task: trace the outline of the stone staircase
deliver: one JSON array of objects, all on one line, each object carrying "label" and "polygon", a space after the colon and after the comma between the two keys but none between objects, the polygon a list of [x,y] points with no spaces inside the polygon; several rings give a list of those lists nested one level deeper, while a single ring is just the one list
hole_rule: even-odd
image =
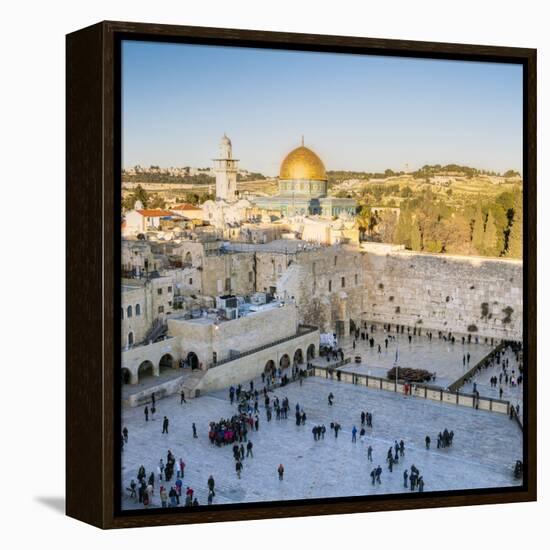
[{"label": "stone staircase", "polygon": [[154,342],[167,335],[167,323],[161,319],[157,317],[154,321],[151,327],[146,334],[143,340],[144,343]]},{"label": "stone staircase", "polygon": [[183,389],[185,394],[185,398],[193,398],[198,396],[197,392],[198,390],[196,389],[206,372],[200,369],[196,369],[189,374],[184,380],[181,389]]}]

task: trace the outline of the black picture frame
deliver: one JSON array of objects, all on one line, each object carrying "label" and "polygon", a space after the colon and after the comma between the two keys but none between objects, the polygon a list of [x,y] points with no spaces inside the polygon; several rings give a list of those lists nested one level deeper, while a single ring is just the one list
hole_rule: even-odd
[{"label": "black picture frame", "polygon": [[[102,528],[114,528],[363,512],[530,501],[536,500],[537,465],[536,458],[536,76],[536,49],[348,37],[105,21],[67,35],[66,109],[67,261],[66,270],[67,282],[66,467],[67,515]],[[524,483],[520,487],[449,492],[266,503],[130,512],[120,511],[120,454],[119,441],[120,411],[120,377],[114,373],[120,365],[120,232],[121,116],[120,47],[122,39],[323,52],[331,52],[521,64],[523,68],[524,218],[524,360],[527,365],[524,390],[530,398],[525,400],[524,447]]]}]

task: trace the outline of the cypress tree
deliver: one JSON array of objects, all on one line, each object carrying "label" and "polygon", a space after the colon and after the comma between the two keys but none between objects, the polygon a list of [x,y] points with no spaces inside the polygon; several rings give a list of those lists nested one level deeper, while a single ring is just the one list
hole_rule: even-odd
[{"label": "cypress tree", "polygon": [[514,211],[513,220],[508,239],[508,245],[507,256],[514,258],[522,258],[523,248],[523,214],[522,199],[521,194],[514,206]]},{"label": "cypress tree", "polygon": [[416,223],[416,221],[412,224],[410,241],[411,243],[411,249],[415,251],[420,251],[421,249],[421,235],[418,223]]},{"label": "cypress tree", "polygon": [[496,249],[497,247],[497,231],[496,226],[492,212],[489,212],[487,219],[484,233],[483,238],[483,249],[484,253],[491,256],[495,256],[497,253]]},{"label": "cypress tree", "polygon": [[472,244],[475,249],[478,253],[481,253],[483,248],[484,234],[484,217],[481,208],[481,206],[478,202],[472,233]]}]

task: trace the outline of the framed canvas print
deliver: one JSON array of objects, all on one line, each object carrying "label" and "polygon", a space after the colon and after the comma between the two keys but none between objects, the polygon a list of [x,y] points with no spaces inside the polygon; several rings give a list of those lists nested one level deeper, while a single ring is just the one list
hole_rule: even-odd
[{"label": "framed canvas print", "polygon": [[67,35],[67,515],[103,528],[110,528],[526,501],[536,499],[536,51],[528,49],[113,22],[104,22]]}]

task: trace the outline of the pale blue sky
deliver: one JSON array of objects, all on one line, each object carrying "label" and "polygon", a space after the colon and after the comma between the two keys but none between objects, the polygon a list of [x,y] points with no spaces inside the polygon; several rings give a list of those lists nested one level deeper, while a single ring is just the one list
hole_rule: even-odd
[{"label": "pale blue sky", "polygon": [[401,171],[407,162],[412,170],[426,164],[458,163],[498,171],[522,168],[522,65],[352,55],[125,41],[122,48],[123,126],[123,166],[148,165],[206,167],[217,154],[219,140],[224,132],[232,139],[234,155],[245,169],[276,175],[283,156],[300,143],[301,135],[305,134],[305,143],[319,154],[328,169],[379,171],[388,168]]}]

